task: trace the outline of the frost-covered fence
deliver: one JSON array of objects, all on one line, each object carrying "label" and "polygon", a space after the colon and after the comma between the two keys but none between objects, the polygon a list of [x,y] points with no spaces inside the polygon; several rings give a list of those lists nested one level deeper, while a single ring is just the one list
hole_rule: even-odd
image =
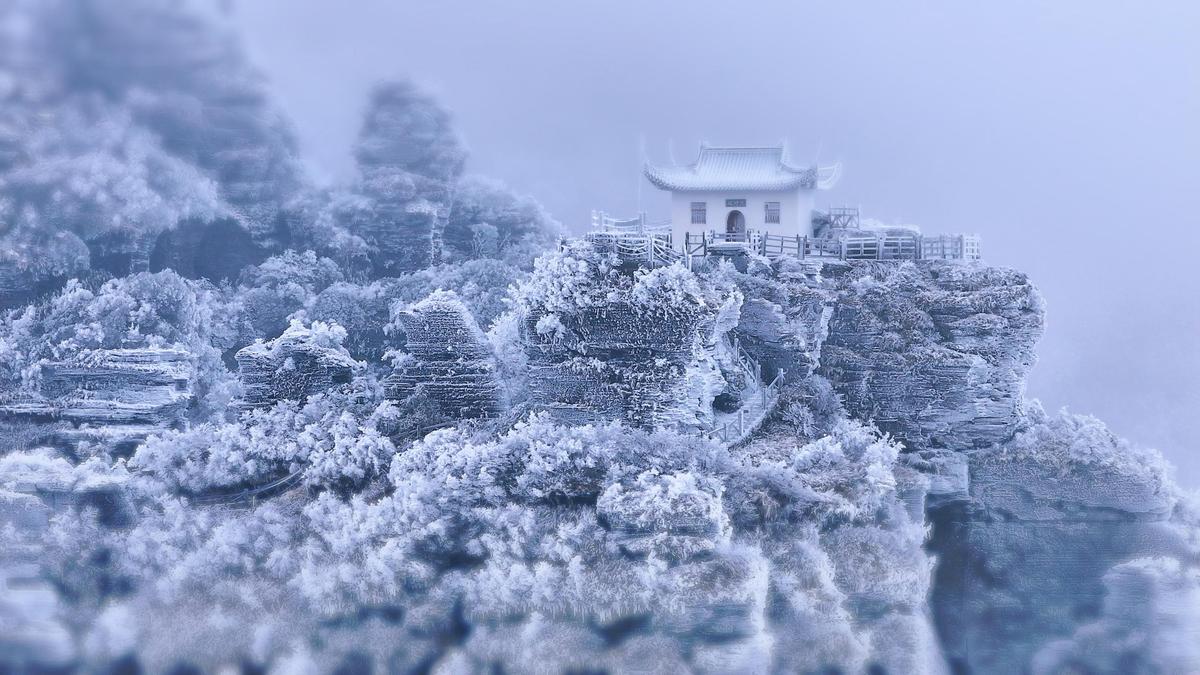
[{"label": "frost-covered fence", "polygon": [[981,258],[981,249],[979,237],[974,235],[941,235],[934,237],[921,237],[921,259],[957,259],[976,260]]},{"label": "frost-covered fence", "polygon": [[613,217],[606,212],[593,210],[591,215],[592,231],[597,232],[636,234],[669,234],[671,224],[669,220],[649,221],[644,212],[640,213],[635,218],[621,219]]},{"label": "frost-covered fence", "polygon": [[845,229],[856,229],[859,227],[861,211],[859,207],[832,207],[824,214],[831,227]]},{"label": "frost-covered fence", "polygon": [[680,253],[674,249],[670,233],[670,221],[648,222],[644,213],[633,219],[616,219],[601,211],[592,211],[592,231],[584,237],[601,252],[617,254],[622,260],[644,264],[651,267],[672,264],[680,259]]},{"label": "frost-covered fence", "polygon": [[779,401],[779,386],[785,374],[781,371],[768,385],[758,387],[757,395],[751,397],[748,401],[726,420],[717,422],[706,434],[710,439],[719,441],[726,445],[736,445],[745,440],[760,427]]},{"label": "frost-covered fence", "polygon": [[979,236],[960,234],[925,237],[917,234],[846,235],[839,237],[816,237],[774,234],[751,230],[738,233],[711,232],[694,234],[685,233],[684,258],[701,257],[753,251],[768,258],[793,257],[802,259],[815,258],[850,260],[912,260],[931,259],[954,260],[977,260],[982,256]]}]

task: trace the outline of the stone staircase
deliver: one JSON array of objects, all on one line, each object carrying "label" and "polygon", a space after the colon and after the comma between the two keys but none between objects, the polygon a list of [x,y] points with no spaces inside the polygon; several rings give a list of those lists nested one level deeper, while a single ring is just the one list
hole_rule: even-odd
[{"label": "stone staircase", "polygon": [[746,378],[747,385],[742,393],[741,406],[733,413],[716,413],[713,426],[704,432],[708,437],[730,447],[737,446],[749,439],[761,426],[778,405],[779,399],[779,387],[785,374],[782,370],[769,383],[764,381],[761,365],[741,347],[740,341],[726,339],[726,346],[735,357],[736,362]]}]

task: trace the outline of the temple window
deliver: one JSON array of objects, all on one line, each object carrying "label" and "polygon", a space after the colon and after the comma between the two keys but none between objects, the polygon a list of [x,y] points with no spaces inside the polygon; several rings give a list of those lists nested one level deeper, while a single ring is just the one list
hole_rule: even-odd
[{"label": "temple window", "polygon": [[776,224],[780,223],[780,215],[781,211],[780,202],[765,202],[765,215],[764,222],[769,224],[773,223]]}]

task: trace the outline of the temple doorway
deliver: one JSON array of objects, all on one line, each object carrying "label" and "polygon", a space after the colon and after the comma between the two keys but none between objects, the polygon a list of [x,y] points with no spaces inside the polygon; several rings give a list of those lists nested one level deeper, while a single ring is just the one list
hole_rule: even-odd
[{"label": "temple doorway", "polygon": [[745,235],[746,231],[745,218],[742,212],[738,210],[733,210],[728,214],[726,228],[726,233],[730,235]]}]

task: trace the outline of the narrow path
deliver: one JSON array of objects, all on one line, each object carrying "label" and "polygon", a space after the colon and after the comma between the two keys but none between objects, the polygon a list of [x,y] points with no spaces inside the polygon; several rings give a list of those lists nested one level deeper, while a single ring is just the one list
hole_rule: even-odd
[{"label": "narrow path", "polygon": [[776,408],[779,401],[779,385],[784,375],[782,371],[769,383],[763,382],[761,365],[742,348],[739,342],[735,340],[726,343],[746,378],[748,384],[742,393],[742,404],[737,411],[730,413],[715,413],[713,427],[707,431],[707,436],[722,443],[727,447],[737,446],[749,439]]}]

